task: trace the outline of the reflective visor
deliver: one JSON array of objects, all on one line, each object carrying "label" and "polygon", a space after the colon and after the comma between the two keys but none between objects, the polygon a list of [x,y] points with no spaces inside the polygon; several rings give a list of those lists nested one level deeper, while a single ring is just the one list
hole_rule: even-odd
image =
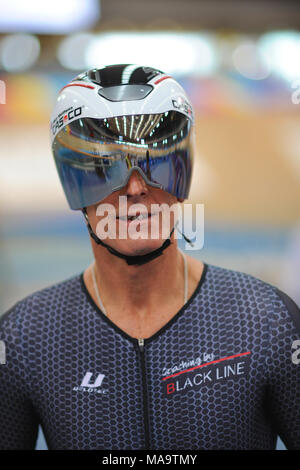
[{"label": "reflective visor", "polygon": [[58,172],[68,201],[71,209],[80,209],[99,202],[113,192],[125,186],[132,171],[138,170],[148,184],[162,189],[179,198],[187,198],[189,193],[192,172],[193,158],[193,128],[189,119],[184,115],[175,110],[159,114],[122,116],[103,119],[83,118],[72,121],[57,134],[53,144],[53,151]]}]

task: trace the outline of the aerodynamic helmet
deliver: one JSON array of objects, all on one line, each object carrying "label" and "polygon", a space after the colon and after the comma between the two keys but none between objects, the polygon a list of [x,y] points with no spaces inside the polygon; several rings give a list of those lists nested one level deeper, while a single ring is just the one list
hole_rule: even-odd
[{"label": "aerodynamic helmet", "polygon": [[194,157],[194,122],[192,106],[184,90],[176,80],[159,70],[149,67],[125,64],[106,66],[102,68],[89,70],[80,74],[60,90],[51,118],[51,138],[53,154],[60,179],[66,196],[71,209],[81,209],[99,202],[110,194],[126,185],[132,171],[137,170],[143,177],[147,184],[162,189],[179,198],[187,199],[190,189]]}]

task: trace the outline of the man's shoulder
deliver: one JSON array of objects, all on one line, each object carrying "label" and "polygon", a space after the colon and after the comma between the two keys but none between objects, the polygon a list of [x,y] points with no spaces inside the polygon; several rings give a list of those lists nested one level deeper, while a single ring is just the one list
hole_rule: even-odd
[{"label": "man's shoulder", "polygon": [[271,294],[276,291],[277,287],[268,282],[257,277],[252,274],[232,268],[223,267],[215,264],[206,263],[206,277],[209,277],[214,283],[216,287],[228,290],[232,294],[238,291],[242,291],[239,293],[246,295],[253,291],[257,296],[261,293],[265,294],[267,292]]},{"label": "man's shoulder", "polygon": [[66,306],[79,294],[81,281],[82,277],[80,273],[76,275],[41,289],[33,292],[17,302],[8,310],[4,314],[0,316],[0,325],[3,327],[9,324],[16,324],[29,322],[32,317],[37,321],[42,316],[55,314],[56,306],[62,304]]},{"label": "man's shoulder", "polygon": [[253,311],[261,315],[267,315],[268,317],[285,318],[292,318],[294,323],[297,323],[300,331],[300,311],[299,307],[292,298],[278,287],[249,273],[233,269],[223,267],[212,264],[207,264],[206,277],[210,279],[215,291],[220,293],[238,304],[245,305],[249,308],[253,307]]}]

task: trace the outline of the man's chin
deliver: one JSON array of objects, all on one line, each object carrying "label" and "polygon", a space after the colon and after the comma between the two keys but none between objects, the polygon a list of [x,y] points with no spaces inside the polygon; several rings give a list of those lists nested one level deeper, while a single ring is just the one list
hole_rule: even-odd
[{"label": "man's chin", "polygon": [[135,256],[144,255],[157,249],[161,247],[165,240],[147,240],[139,239],[137,240],[126,240],[126,243],[118,243],[113,246],[116,250],[128,256]]}]

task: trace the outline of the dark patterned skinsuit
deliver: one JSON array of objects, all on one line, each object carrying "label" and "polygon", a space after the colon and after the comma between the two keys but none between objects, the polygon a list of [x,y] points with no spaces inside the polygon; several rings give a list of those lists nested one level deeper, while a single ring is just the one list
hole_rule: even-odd
[{"label": "dark patterned skinsuit", "polygon": [[293,300],[275,287],[250,275],[205,263],[205,269],[196,289],[189,300],[165,326],[141,344],[121,330],[98,309],[84,285],[82,274],[32,294],[14,305],[0,320],[0,338],[6,345],[6,364],[0,364],[0,449],[34,449],[38,426],[42,427],[49,449],[144,449],[177,450],[226,449],[275,449],[278,434],[288,449],[300,449],[300,312]]}]

